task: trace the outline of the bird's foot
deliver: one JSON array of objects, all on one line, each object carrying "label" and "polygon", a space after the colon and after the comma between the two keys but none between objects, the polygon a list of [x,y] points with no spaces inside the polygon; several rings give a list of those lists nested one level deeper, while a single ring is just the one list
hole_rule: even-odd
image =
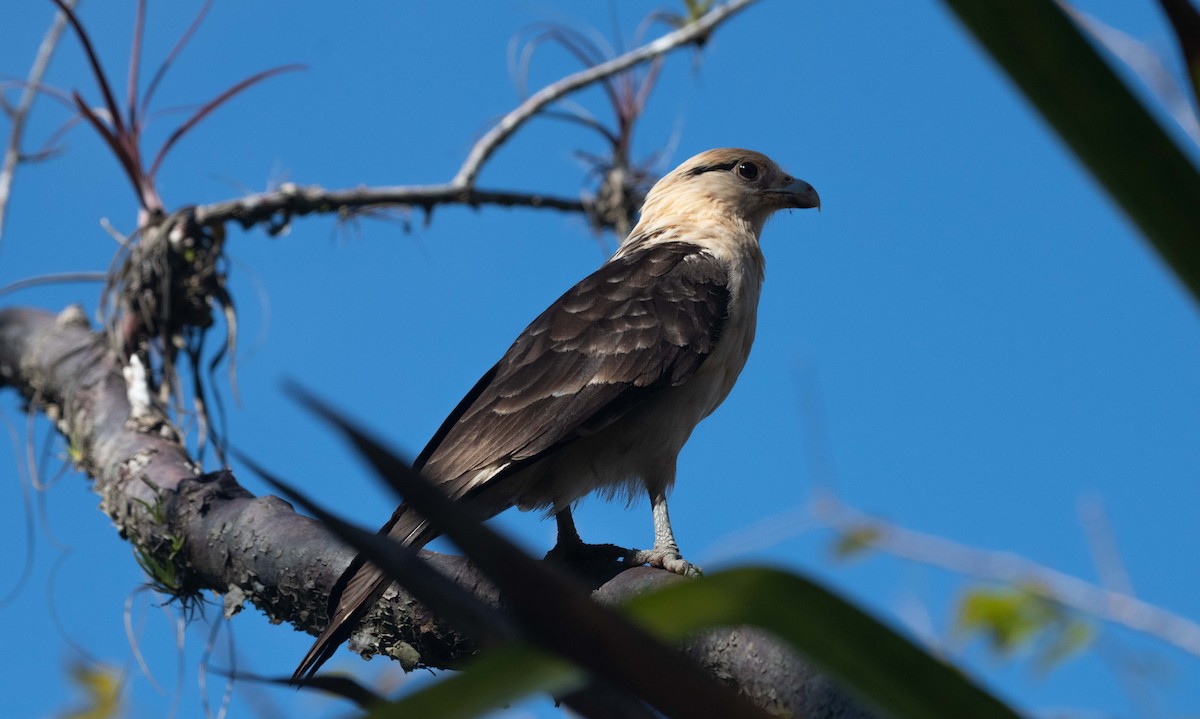
[{"label": "bird's foot", "polygon": [[620,560],[627,560],[637,552],[612,544],[586,544],[576,538],[575,541],[559,541],[551,551],[544,557],[549,560],[555,560],[565,563],[590,562],[614,562]]},{"label": "bird's foot", "polygon": [[558,540],[553,548],[545,555],[545,559],[565,564],[599,564],[620,562],[629,567],[645,565],[660,568],[679,575],[691,577],[703,575],[702,569],[683,559],[674,541],[656,542],[655,548],[648,550],[629,549],[611,544],[586,544],[579,537],[568,515],[558,514],[560,528]]},{"label": "bird's foot", "polygon": [[627,559],[629,563],[636,565],[646,564],[653,567],[658,567],[670,572],[690,577],[702,576],[703,572],[700,568],[683,559],[676,547],[655,547],[654,549],[631,552]]}]

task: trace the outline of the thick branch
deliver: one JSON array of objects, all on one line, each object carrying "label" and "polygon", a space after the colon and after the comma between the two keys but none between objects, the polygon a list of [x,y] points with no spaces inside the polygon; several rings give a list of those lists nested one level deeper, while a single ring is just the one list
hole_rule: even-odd
[{"label": "thick branch", "polygon": [[[102,336],[92,333],[80,309],[69,309],[57,317],[41,310],[14,308],[0,310],[0,383],[13,387],[53,418],[70,443],[80,468],[92,477],[103,508],[123,535],[159,562],[173,563],[183,591],[213,590],[224,594],[226,613],[236,612],[247,600],[273,619],[314,634],[325,622],[325,596],[353,554],[313,520],[294,513],[290,505],[274,496],[256,497],[238,485],[230,472],[202,473],[190,459],[164,415],[135,396],[136,412],[132,412],[124,379]],[[761,705],[785,717],[866,717],[781,643],[754,630],[737,628],[711,632],[692,642],[686,650],[693,659]],[[383,653],[400,660],[406,668],[421,666],[443,667],[473,651],[467,641],[400,590],[367,616],[351,647],[365,655]],[[615,602],[678,578],[660,570],[636,568],[596,581],[600,601]],[[448,576],[494,604],[499,598],[463,558],[424,552],[427,559]]]}]

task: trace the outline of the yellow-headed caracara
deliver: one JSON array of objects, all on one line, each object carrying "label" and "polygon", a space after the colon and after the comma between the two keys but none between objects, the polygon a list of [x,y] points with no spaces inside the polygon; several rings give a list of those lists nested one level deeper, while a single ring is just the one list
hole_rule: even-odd
[{"label": "yellow-headed caracara", "polygon": [[[650,496],[655,536],[652,550],[630,551],[625,559],[683,574],[696,572],[681,556],[670,525],[666,498],[676,478],[676,458],[695,426],[724,400],[745,364],[754,336],[765,262],[758,243],[765,221],[778,209],[819,207],[819,197],[810,185],[789,175],[763,154],[741,149],[714,149],[691,158],[656,183],[646,197],[639,222],[611,259],[556,300],[519,335],[500,361],[484,375],[447,418],[415,462],[416,469],[450,496],[490,516],[512,506],[554,512],[559,528],[556,554],[584,549],[571,519],[570,506],[587,493],[633,496],[643,488]],[[360,556],[353,561],[334,587],[329,600],[329,622],[295,672],[296,678],[311,674],[328,659],[387,588],[389,579]],[[436,536],[426,520],[402,504],[380,532],[417,549]]]}]

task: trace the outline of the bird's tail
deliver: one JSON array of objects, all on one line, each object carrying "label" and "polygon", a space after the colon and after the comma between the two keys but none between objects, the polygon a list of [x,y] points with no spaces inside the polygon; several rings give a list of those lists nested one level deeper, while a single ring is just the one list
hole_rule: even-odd
[{"label": "bird's tail", "polygon": [[[293,682],[312,677],[316,672],[350,636],[358,623],[380,598],[391,583],[391,578],[359,553],[331,588],[328,604],[328,622],[293,674]],[[417,549],[437,536],[430,530],[429,523],[402,504],[379,533]]]}]

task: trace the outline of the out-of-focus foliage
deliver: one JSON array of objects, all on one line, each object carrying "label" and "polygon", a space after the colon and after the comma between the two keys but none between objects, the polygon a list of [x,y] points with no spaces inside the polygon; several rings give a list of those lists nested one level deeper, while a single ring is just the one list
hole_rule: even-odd
[{"label": "out-of-focus foliage", "polygon": [[70,668],[71,681],[83,695],[77,706],[58,715],[58,719],[116,719],[125,715],[122,697],[122,674],[111,666],[78,663]]},{"label": "out-of-focus foliage", "polygon": [[1133,221],[1196,298],[1200,298],[1200,172],[1095,49],[1054,0],[1010,0],[1001,3],[984,0],[944,0]]},{"label": "out-of-focus foliage", "polygon": [[1092,626],[1070,610],[1038,593],[1024,587],[973,588],[960,600],[956,622],[957,631],[964,636],[983,636],[996,652],[1007,655],[1026,649],[1032,650],[1036,661],[1044,669],[1048,669],[1087,646],[1093,637]]}]

